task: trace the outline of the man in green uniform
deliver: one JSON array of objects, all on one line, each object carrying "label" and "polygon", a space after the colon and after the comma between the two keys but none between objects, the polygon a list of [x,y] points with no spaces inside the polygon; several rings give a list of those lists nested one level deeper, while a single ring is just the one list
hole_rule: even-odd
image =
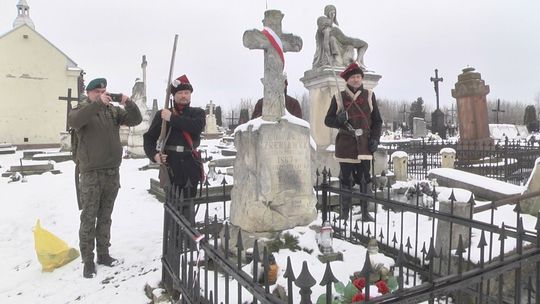
[{"label": "man in green uniform", "polygon": [[[120,186],[119,179],[119,167],[121,163],[123,150],[120,140],[119,129],[121,125],[132,126],[138,125],[143,119],[137,105],[124,94],[110,95],[106,90],[107,82],[103,77],[91,81],[86,88],[87,96],[80,104],[68,114],[68,124],[77,131],[78,142],[76,154],[80,172],[80,198],[81,208],[79,236],[81,256],[84,264],[83,274],[84,278],[91,278],[95,276],[96,272],[94,261],[94,241],[97,248],[97,264],[111,267],[117,264],[117,260],[109,255],[111,218],[114,204]],[[124,108],[110,104],[114,97]]]}]

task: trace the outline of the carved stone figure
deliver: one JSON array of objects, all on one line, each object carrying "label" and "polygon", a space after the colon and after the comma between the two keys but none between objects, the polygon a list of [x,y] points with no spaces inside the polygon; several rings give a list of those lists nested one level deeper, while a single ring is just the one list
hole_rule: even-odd
[{"label": "carved stone figure", "polygon": [[325,16],[322,16],[317,19],[316,46],[316,52],[314,56],[313,65],[313,69],[325,66],[342,67],[347,66],[355,60],[363,70],[367,70],[363,58],[368,46],[367,42],[360,39],[348,37],[339,29],[339,25],[337,19],[337,11],[335,5],[327,5],[324,10]]}]

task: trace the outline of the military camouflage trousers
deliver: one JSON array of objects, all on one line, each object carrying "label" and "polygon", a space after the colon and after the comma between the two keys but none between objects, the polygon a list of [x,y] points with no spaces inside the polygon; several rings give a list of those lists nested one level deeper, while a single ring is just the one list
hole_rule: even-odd
[{"label": "military camouflage trousers", "polygon": [[94,261],[94,247],[97,247],[97,254],[109,254],[108,250],[110,243],[111,216],[113,209],[115,200],[120,186],[119,181],[119,168],[113,168],[111,169],[100,169],[80,174],[80,198],[82,205],[82,210],[80,216],[80,221],[79,238],[81,255],[83,262]]}]

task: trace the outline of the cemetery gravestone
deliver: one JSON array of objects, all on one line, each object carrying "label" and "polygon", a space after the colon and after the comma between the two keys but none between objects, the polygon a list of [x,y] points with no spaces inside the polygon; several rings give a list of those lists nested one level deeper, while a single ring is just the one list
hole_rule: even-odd
[{"label": "cemetery gravestone", "polygon": [[[311,181],[311,172],[309,134],[309,127],[305,122],[289,115],[285,117],[284,80],[283,70],[284,64],[283,52],[301,50],[302,38],[288,34],[282,34],[281,21],[284,15],[279,10],[270,10],[265,12],[263,23],[265,27],[263,31],[249,30],[244,33],[243,41],[245,46],[251,49],[264,49],[264,90],[262,124],[258,125],[246,124],[236,127],[235,144],[237,151],[234,167],[234,186],[231,192],[230,218],[232,231],[230,236],[235,236],[234,231],[240,229],[246,236],[243,241],[250,246],[254,243],[249,237],[259,236],[311,223],[316,217],[315,198]],[[275,44],[279,39],[282,44]],[[233,244],[237,241],[232,239]]]}]

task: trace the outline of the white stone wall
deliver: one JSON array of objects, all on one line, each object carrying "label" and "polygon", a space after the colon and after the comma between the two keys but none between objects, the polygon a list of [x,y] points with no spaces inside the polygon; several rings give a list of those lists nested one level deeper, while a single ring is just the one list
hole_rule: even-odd
[{"label": "white stone wall", "polygon": [[[69,59],[41,35],[25,25],[17,28],[0,38],[0,93],[0,142],[10,142],[14,144],[60,144],[60,132],[65,130],[66,122],[66,101],[57,100],[59,96],[66,96],[68,87],[72,89],[72,96],[77,97],[77,78],[80,72],[77,68],[68,70]],[[23,139],[27,137],[27,142]]]}]

